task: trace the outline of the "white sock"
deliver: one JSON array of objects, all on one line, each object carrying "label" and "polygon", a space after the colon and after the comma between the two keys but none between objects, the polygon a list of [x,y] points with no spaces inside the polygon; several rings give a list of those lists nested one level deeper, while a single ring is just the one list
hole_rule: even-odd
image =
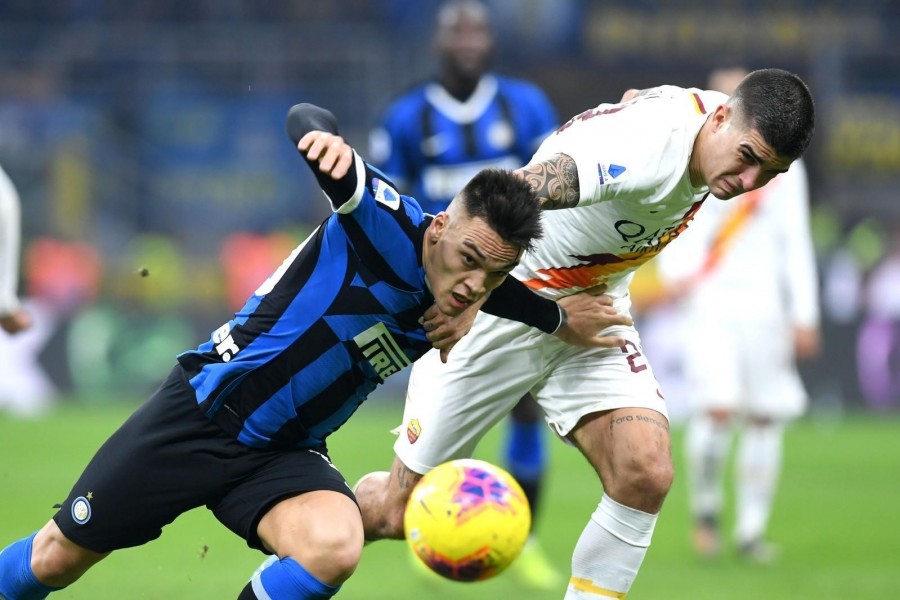
[{"label": "white sock", "polygon": [[564,600],[624,598],[634,580],[649,547],[657,516],[624,506],[605,494],[577,542],[572,559],[572,575]]},{"label": "white sock", "polygon": [[721,513],[723,502],[723,483],[725,466],[730,448],[732,435],[730,423],[715,420],[704,413],[691,419],[687,428],[685,442],[688,487],[692,513],[696,518],[705,517],[716,517]]},{"label": "white sock", "polygon": [[735,539],[740,543],[746,543],[762,538],[768,525],[782,462],[782,446],[784,427],[782,423],[762,425],[747,424],[741,433],[737,458],[736,513]]}]

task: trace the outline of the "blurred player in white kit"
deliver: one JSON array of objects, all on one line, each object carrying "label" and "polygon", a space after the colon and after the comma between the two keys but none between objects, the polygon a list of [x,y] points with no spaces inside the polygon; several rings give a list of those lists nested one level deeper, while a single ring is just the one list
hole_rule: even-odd
[{"label": "blurred player in white kit", "polygon": [[[796,367],[796,360],[813,358],[820,348],[817,276],[809,223],[809,200],[807,176],[803,162],[799,160],[767,185],[726,203],[709,200],[688,234],[659,256],[657,269],[676,298],[688,341],[682,348],[690,413],[686,436],[687,481],[694,527],[694,547],[701,556],[712,557],[722,550],[720,517],[724,500],[724,475],[735,429],[740,431],[735,470],[736,519],[733,536],[739,553],[748,560],[766,563],[776,559],[776,547],[764,540],[782,464],[783,436],[786,422],[803,414],[808,399]],[[713,71],[709,88],[731,93],[747,72],[736,68]]]}]

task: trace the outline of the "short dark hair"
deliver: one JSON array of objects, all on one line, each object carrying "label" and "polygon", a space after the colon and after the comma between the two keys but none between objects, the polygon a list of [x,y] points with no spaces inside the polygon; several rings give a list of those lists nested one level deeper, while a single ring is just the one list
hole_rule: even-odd
[{"label": "short dark hair", "polygon": [[476,174],[461,191],[459,199],[469,216],[482,218],[503,240],[525,250],[533,249],[534,241],[543,236],[540,202],[534,189],[521,177],[509,170],[495,169],[485,169]]},{"label": "short dark hair", "polygon": [[800,77],[785,70],[769,68],[751,72],[739,83],[728,103],[735,107],[747,124],[758,131],[766,142],[783,158],[797,159],[804,153],[810,142],[815,128],[815,106],[810,90]]}]

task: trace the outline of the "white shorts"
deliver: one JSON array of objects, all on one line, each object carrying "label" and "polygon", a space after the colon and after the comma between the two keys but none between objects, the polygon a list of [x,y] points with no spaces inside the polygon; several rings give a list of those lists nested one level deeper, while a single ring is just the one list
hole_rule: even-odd
[{"label": "white shorts", "polygon": [[712,319],[701,322],[697,321],[688,331],[684,356],[686,387],[691,393],[691,406],[696,411],[715,409],[726,410],[752,416],[788,419],[800,416],[806,408],[807,396],[795,364],[791,329],[780,324],[755,322],[751,320],[722,322]]},{"label": "white shorts", "polygon": [[652,409],[667,417],[664,400],[650,366],[641,348],[637,331],[632,327],[616,327],[605,330],[602,335],[620,335],[629,341],[625,347],[588,349],[569,345],[554,337],[519,323],[480,312],[469,334],[454,347],[447,364],[441,363],[438,351],[432,350],[414,364],[410,378],[403,420],[394,448],[397,455],[411,470],[423,474],[447,460],[471,456],[477,444],[489,429],[503,418],[526,392],[531,392],[543,410],[549,423],[561,437],[568,434],[584,415],[623,407],[640,407]]}]

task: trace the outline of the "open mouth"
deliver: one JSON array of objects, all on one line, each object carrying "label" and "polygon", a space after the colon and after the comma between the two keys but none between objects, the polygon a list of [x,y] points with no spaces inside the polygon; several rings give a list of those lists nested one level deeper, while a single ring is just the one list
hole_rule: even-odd
[{"label": "open mouth", "polygon": [[451,295],[455,305],[460,308],[465,308],[471,305],[472,301],[464,296],[456,293],[452,293]]}]

